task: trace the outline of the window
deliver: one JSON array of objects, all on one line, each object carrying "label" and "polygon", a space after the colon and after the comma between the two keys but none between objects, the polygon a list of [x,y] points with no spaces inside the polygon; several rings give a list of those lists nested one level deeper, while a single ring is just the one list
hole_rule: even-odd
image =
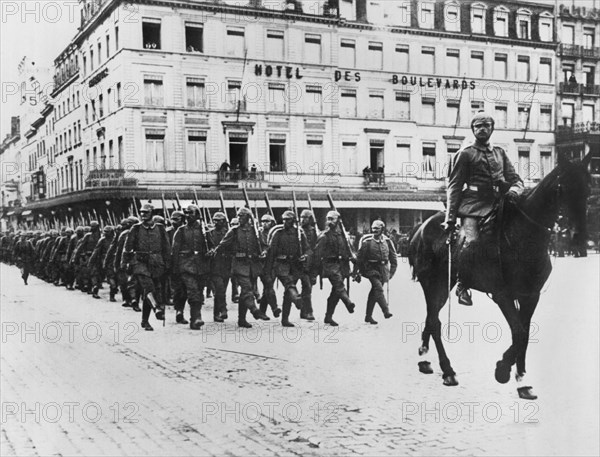
[{"label": "window", "polygon": [[119,107],[119,109],[122,105],[121,92],[121,83],[117,83],[116,87],[117,99],[117,107]]},{"label": "window", "polygon": [[519,105],[518,108],[517,124],[517,128],[522,130],[527,128],[528,127],[528,123],[530,108],[530,106],[526,105]]},{"label": "window", "polygon": [[460,31],[460,7],[457,1],[451,1],[446,3],[444,8],[445,28],[446,31],[453,31],[457,32]]},{"label": "window", "polygon": [[396,44],[395,51],[393,59],[393,67],[394,71],[403,72],[409,72],[409,49],[408,45]]},{"label": "window", "polygon": [[72,149],[73,142],[72,141],[72,131],[70,128],[68,131],[68,144],[69,150]]},{"label": "window", "polygon": [[538,82],[543,83],[552,83],[552,58],[545,58],[541,57],[540,60],[539,73],[538,78]]},{"label": "window", "polygon": [[94,70],[94,52],[93,48],[90,48],[90,72],[93,72]]},{"label": "window", "polygon": [[203,24],[198,24],[186,23],[185,28],[186,50],[188,52],[203,52]]},{"label": "window", "polygon": [[107,34],[106,37],[106,58],[108,59],[110,56],[110,35]]},{"label": "window", "polygon": [[410,120],[410,93],[406,92],[395,92],[395,104],[394,117],[401,120]]},{"label": "window", "polygon": [[268,86],[269,98],[267,104],[267,111],[278,112],[286,112],[285,93],[285,85],[281,83],[269,83]]},{"label": "window", "polygon": [[552,131],[552,105],[540,105],[540,119],[539,126],[540,130],[547,131]]},{"label": "window", "polygon": [[241,97],[241,81],[235,80],[231,80],[227,82],[226,104],[227,108],[232,110],[245,109],[242,102]]},{"label": "window", "polygon": [[529,147],[518,147],[518,173],[523,179],[527,180],[531,179],[530,156],[530,151]]},{"label": "window", "polygon": [[447,103],[447,107],[446,114],[447,114],[446,123],[448,125],[460,125],[459,111],[460,111],[460,100],[447,100],[446,105]]},{"label": "window", "polygon": [[583,104],[582,109],[582,121],[585,123],[591,122],[595,122],[595,118],[594,105],[592,104]]},{"label": "window", "polygon": [[161,23],[159,19],[144,18],[142,22],[143,47],[146,49],[161,49]]},{"label": "window", "polygon": [[109,169],[112,169],[116,168],[116,164],[114,162],[114,155],[113,140],[109,140],[108,157],[108,165]]},{"label": "window", "polygon": [[123,168],[123,137],[119,135],[117,143],[118,168],[121,169]]},{"label": "window", "polygon": [[563,24],[562,27],[562,35],[561,40],[563,44],[574,44],[575,36],[575,29],[574,25]]},{"label": "window", "polygon": [[81,121],[77,121],[77,128],[78,136],[77,134],[78,139],[78,143],[81,143],[82,139],[81,134]]},{"label": "window", "polygon": [[549,42],[553,40],[553,17],[545,13],[541,13],[539,21],[539,32],[540,40],[545,42]]},{"label": "window", "polygon": [[340,116],[347,117],[357,117],[356,90],[354,89],[341,89],[340,98]]},{"label": "window", "polygon": [[190,77],[186,79],[187,99],[187,107],[203,108],[206,106],[205,82],[203,78]]},{"label": "window", "polygon": [[584,84],[590,86],[594,85],[595,81],[595,67],[593,66],[584,66],[583,68]]},{"label": "window", "polygon": [[540,149],[540,174],[539,179],[544,178],[552,169],[552,149]]},{"label": "window", "polygon": [[321,35],[315,34],[309,34],[305,34],[304,58],[305,62],[318,64],[321,63]]},{"label": "window", "polygon": [[421,124],[435,124],[435,98],[423,97],[422,99],[422,103]]},{"label": "window", "polygon": [[531,39],[531,12],[525,9],[521,9],[517,11],[516,25],[517,23],[517,34],[518,38],[523,39]]},{"label": "window", "polygon": [[107,106],[107,114],[110,114],[111,112],[111,98],[112,92],[111,88],[108,88],[107,91],[107,100],[106,98]]},{"label": "window", "polygon": [[494,18],[493,22],[494,26],[494,32],[495,36],[504,37],[508,37],[508,22],[509,12],[507,8],[501,6],[494,9]]},{"label": "window", "polygon": [[163,84],[162,77],[158,76],[148,76],[148,75],[144,77],[144,84],[145,104],[153,106],[164,106],[163,89]]},{"label": "window", "polygon": [[285,155],[286,145],[286,134],[269,134],[269,151],[270,167],[271,171],[277,172],[281,172],[286,170],[286,159]]},{"label": "window", "polygon": [[89,108],[87,104],[85,104],[84,111],[85,111],[85,115],[84,120],[85,118],[85,124],[88,125],[89,125]]},{"label": "window", "polygon": [[480,3],[471,6],[471,29],[472,33],[481,34],[486,34],[485,25],[485,16],[486,6]]},{"label": "window", "polygon": [[266,47],[265,54],[267,59],[280,61],[284,60],[284,32],[279,30],[267,30],[267,34]]},{"label": "window", "polygon": [[446,49],[446,63],[445,67],[448,75],[460,75],[459,69],[460,51],[457,49]]},{"label": "window", "polygon": [[471,51],[470,69],[470,73],[473,78],[483,78],[484,74],[484,56],[483,52],[479,51]]},{"label": "window", "polygon": [[566,126],[572,127],[574,122],[574,103],[563,103],[562,105],[561,114],[563,125]]},{"label": "window", "polygon": [[98,60],[98,66],[100,66],[102,62],[102,45],[100,41],[99,40],[97,44],[98,52],[98,56],[97,54]]},{"label": "window", "polygon": [[425,1],[419,1],[419,8],[418,21],[419,27],[426,29],[434,29],[434,9],[435,5],[433,2]]},{"label": "window", "polygon": [[305,163],[307,170],[313,170],[317,166],[319,170],[322,163],[324,155],[323,150],[323,136],[319,135],[307,135],[306,142],[305,159]]},{"label": "window", "polygon": [[306,101],[305,112],[309,114],[322,114],[322,90],[321,86],[312,84],[306,86]]},{"label": "window", "polygon": [[[370,23],[382,25],[384,22],[384,11],[382,3],[378,1],[369,0],[367,10],[367,15]],[[385,4],[385,0],[382,2]]]},{"label": "window", "polygon": [[146,154],[148,169],[151,170],[160,171],[165,169],[165,131],[162,129],[147,129],[145,137]]},{"label": "window", "polygon": [[425,74],[435,74],[435,48],[431,47],[422,47],[421,53],[422,53],[421,71]]},{"label": "window", "polygon": [[239,57],[244,57],[246,51],[245,42],[245,33],[244,28],[240,27],[227,27],[226,46],[226,53],[228,56]]},{"label": "window", "polygon": [[588,49],[592,49],[594,46],[595,39],[593,38],[595,37],[594,28],[590,28],[584,27],[583,35],[583,39],[584,43],[583,44],[584,48]]},{"label": "window", "polygon": [[423,162],[423,171],[426,176],[431,177],[431,175],[435,173],[436,165],[436,143],[426,143],[424,142],[422,146]]},{"label": "window", "polygon": [[507,126],[507,105],[505,104],[499,104],[495,105],[495,114],[494,118],[495,122],[495,128],[506,128]]},{"label": "window", "polygon": [[566,83],[570,83],[572,78],[574,78],[574,74],[575,64],[569,63],[563,63],[562,65],[563,81]]},{"label": "window", "polygon": [[92,100],[91,103],[92,118],[92,122],[95,122],[96,120],[97,115],[96,108],[96,104],[95,100]]},{"label": "window", "polygon": [[517,59],[517,76],[519,80],[523,80],[528,81],[530,80],[530,61],[529,56],[523,56],[519,55]]},{"label": "window", "polygon": [[115,28],[115,50],[118,51],[119,47],[119,28],[117,25]]},{"label": "window", "polygon": [[87,58],[85,54],[83,54],[82,59],[82,72],[83,76],[85,76],[87,71]]},{"label": "window", "polygon": [[208,161],[206,143],[207,136],[206,131],[192,130],[188,132],[187,138],[185,170],[190,171],[208,171]]},{"label": "window", "polygon": [[503,80],[507,78],[507,54],[502,54],[496,53],[494,59],[494,78]]},{"label": "window", "polygon": [[484,102],[482,101],[471,101],[471,118],[477,113],[484,110]]},{"label": "window", "polygon": [[383,92],[376,91],[378,92],[369,92],[369,117],[374,118],[380,119],[384,117],[384,96]]},{"label": "window", "polygon": [[369,63],[368,61],[369,68],[374,69],[383,69],[383,43],[379,42],[369,42],[368,47],[368,57]]},{"label": "window", "polygon": [[353,68],[356,66],[355,40],[347,39],[341,39],[340,44],[340,62],[342,67]]}]

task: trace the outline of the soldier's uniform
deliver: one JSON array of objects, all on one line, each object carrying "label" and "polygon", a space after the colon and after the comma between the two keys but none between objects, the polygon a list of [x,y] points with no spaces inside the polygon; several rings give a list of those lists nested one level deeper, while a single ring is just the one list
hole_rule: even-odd
[{"label": "soldier's uniform", "polygon": [[[185,292],[181,277],[172,271],[169,280],[167,283],[167,302],[172,302],[175,308],[176,314],[176,320],[178,323],[187,324],[188,322],[185,318],[183,312],[183,308],[180,309],[177,304],[185,304]],[[171,226],[167,227],[166,230],[171,248],[173,245],[175,232],[184,224],[184,214],[180,211],[174,211],[171,216]]]},{"label": "soldier's uniform", "polygon": [[80,281],[81,290],[87,292],[88,294],[92,294],[93,290],[91,282],[91,272],[88,263],[91,256],[101,236],[100,227],[97,221],[91,221],[89,228],[89,232],[85,234],[82,240],[76,247],[73,255],[74,259],[73,259],[79,275],[78,281]]},{"label": "soldier's uniform", "polygon": [[133,279],[142,292],[144,298],[142,312],[142,321],[141,326],[147,330],[153,330],[148,321],[151,310],[155,309],[155,315],[158,320],[164,320],[164,304],[159,302],[162,296],[161,291],[161,281],[170,266],[170,247],[164,225],[160,224],[155,224],[149,219],[144,219],[153,209],[152,205],[144,205],[140,211],[143,221],[132,226],[127,236],[123,253],[122,267],[130,263]]},{"label": "soldier's uniform", "polygon": [[51,268],[50,261],[53,248],[58,236],[58,232],[52,228],[49,233],[49,237],[45,240],[44,244],[41,249],[40,254],[40,277],[47,282],[51,282]]},{"label": "soldier's uniform", "polygon": [[12,254],[14,259],[16,259],[21,271],[21,276],[26,286],[28,279],[33,264],[35,260],[35,252],[33,244],[27,235],[21,235],[15,245],[14,250]]},{"label": "soldier's uniform", "polygon": [[53,255],[52,261],[56,266],[58,273],[55,284],[59,286],[62,281],[62,285],[67,286],[69,277],[67,273],[68,265],[68,260],[67,256],[68,252],[70,239],[73,234],[73,230],[70,228],[65,228],[62,235],[57,242]]},{"label": "soldier's uniform", "polygon": [[69,290],[74,290],[74,284],[77,279],[77,287],[81,287],[79,272],[75,267],[75,263],[74,254],[78,244],[83,240],[84,234],[84,230],[82,226],[77,226],[75,232],[70,238],[66,256],[68,265],[66,273],[67,280],[66,283],[66,288]]},{"label": "soldier's uniform", "polygon": [[259,237],[261,253],[259,260],[261,267],[260,279],[263,286],[262,294],[259,300],[259,308],[264,314],[269,306],[270,307],[276,319],[281,313],[281,309],[278,308],[277,299],[274,288],[275,278],[272,271],[269,270],[266,266],[267,254],[270,241],[270,230],[272,230],[275,223],[274,218],[268,214],[262,216],[261,221],[263,224],[259,229]]},{"label": "soldier's uniform", "polygon": [[309,253],[300,279],[301,283],[301,292],[302,302],[301,319],[314,320],[312,301],[312,288],[316,281],[311,272],[314,259],[314,254],[316,249],[317,237],[317,232],[315,226],[314,214],[309,210],[304,210],[301,215],[301,218],[303,222],[301,227],[306,237],[309,249]]},{"label": "soldier's uniform", "polygon": [[129,275],[126,268],[127,262],[122,263],[123,251],[128,234],[132,225],[139,223],[138,219],[132,216],[122,221],[121,224],[124,229],[118,238],[113,267],[116,273],[117,282],[120,289],[123,301],[122,307],[131,307],[136,311],[140,312],[142,310],[138,307],[136,294],[137,293],[135,281]]},{"label": "soldier's uniform", "polygon": [[208,281],[210,270],[210,259],[207,254],[211,248],[208,238],[204,237],[202,225],[198,220],[199,214],[199,209],[193,205],[187,208],[188,222],[177,230],[174,237],[172,251],[172,270],[174,275],[180,275],[184,295],[176,297],[183,302],[175,302],[176,309],[183,311],[186,297],[190,307],[190,328],[196,330],[201,328],[204,323],[201,316],[201,309],[204,303],[203,289]]},{"label": "soldier's uniform", "polygon": [[123,226],[119,224],[115,229],[113,238],[108,249],[102,265],[105,273],[106,279],[109,285],[109,302],[116,302],[115,296],[118,291],[117,274],[115,270],[115,261],[117,248],[119,237],[123,230]]},{"label": "soldier's uniform", "polygon": [[[297,290],[296,285],[304,271],[304,263],[309,253],[309,247],[304,233],[298,228],[293,226],[294,214],[290,211],[286,211],[283,215],[284,221],[289,221],[284,225],[278,226],[273,229],[267,257],[266,269],[269,275],[278,278],[284,288],[284,294],[282,306],[282,325],[288,327],[294,326],[289,320],[292,302],[296,305],[299,310],[302,306],[302,300]],[[300,233],[300,241],[298,236]]]},{"label": "soldier's uniform", "polygon": [[355,306],[350,299],[348,293],[344,284],[344,280],[350,276],[350,267],[349,262],[351,258],[351,253],[341,229],[338,224],[334,229],[329,227],[320,234],[317,240],[316,252],[314,257],[315,261],[313,265],[313,275],[318,272],[331,283],[332,289],[327,301],[325,322],[333,326],[337,325],[332,318],[339,299],[343,302],[350,313],[353,313]]},{"label": "soldier's uniform", "polygon": [[[210,272],[211,276],[211,280],[214,290],[214,302],[213,317],[216,322],[223,322],[227,317],[227,311],[226,294],[231,272],[231,257],[230,253],[221,250],[212,255]],[[224,213],[218,212],[213,215],[213,220],[215,223],[215,227],[209,231],[207,235],[212,246],[218,246],[228,232],[227,226],[225,224],[226,217]]]},{"label": "soldier's uniform", "polygon": [[[241,289],[238,307],[238,325],[249,329],[251,326],[246,319],[247,312],[249,309],[256,319],[268,320],[270,319],[255,306],[254,286],[256,279],[260,273],[260,265],[257,259],[261,253],[257,235],[250,219],[252,216],[251,211],[246,208],[241,208],[238,212],[238,217],[241,225],[233,227],[229,230],[216,249],[216,254],[223,252],[230,253],[232,257],[231,275],[235,277]],[[247,223],[242,223],[242,216],[249,219]]]},{"label": "soldier's uniform", "polygon": [[[367,301],[365,322],[373,324],[377,324],[372,316],[375,304],[378,303],[386,318],[392,317],[384,292],[383,286],[393,277],[397,268],[397,255],[392,241],[386,236],[382,234],[378,237],[373,234],[366,234],[361,238],[357,255],[357,263],[360,274],[370,280],[371,286]],[[383,224],[381,221],[381,227],[383,230]]]},{"label": "soldier's uniform", "polygon": [[106,255],[114,237],[114,228],[111,226],[106,226],[103,230],[103,236],[98,241],[88,261],[88,267],[90,272],[93,297],[99,299],[100,297],[98,294],[100,286],[101,286],[105,276],[104,266],[104,262]]}]

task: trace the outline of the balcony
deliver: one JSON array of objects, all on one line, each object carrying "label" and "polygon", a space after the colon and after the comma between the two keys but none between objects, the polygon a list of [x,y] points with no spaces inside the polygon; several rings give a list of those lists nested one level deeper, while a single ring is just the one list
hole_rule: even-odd
[{"label": "balcony", "polygon": [[581,45],[560,43],[558,51],[558,55],[561,57],[588,58],[596,59],[600,58],[600,48],[598,47],[587,48]]},{"label": "balcony", "polygon": [[575,124],[572,126],[558,126],[556,132],[556,137],[557,141],[580,140],[590,140],[594,142],[600,142],[600,122],[583,122]]},{"label": "balcony", "polygon": [[587,95],[600,96],[600,85],[590,84],[583,84],[582,87],[582,94]]},{"label": "balcony", "polygon": [[559,93],[562,94],[574,94],[578,95],[582,93],[582,88],[583,84],[576,83],[562,82],[560,83],[559,84]]},{"label": "balcony", "polygon": [[217,186],[238,186],[238,183],[243,182],[252,186],[252,183],[261,183],[265,181],[265,171],[251,170],[250,171],[243,169],[245,170],[219,170],[217,173]]},{"label": "balcony", "polygon": [[385,173],[371,172],[367,172],[363,174],[364,178],[364,184],[367,189],[386,189],[386,180]]}]

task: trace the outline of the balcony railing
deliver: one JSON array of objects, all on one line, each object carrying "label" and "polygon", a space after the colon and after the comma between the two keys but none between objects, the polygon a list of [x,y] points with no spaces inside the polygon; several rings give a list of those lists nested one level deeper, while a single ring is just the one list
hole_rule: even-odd
[{"label": "balcony railing", "polygon": [[590,84],[586,84],[582,85],[582,91],[584,95],[596,95],[600,96],[600,85]]},{"label": "balcony railing", "polygon": [[261,182],[265,180],[265,172],[256,170],[219,170],[218,175],[217,184],[220,185],[226,183],[236,183],[240,181],[256,181]]},{"label": "balcony railing", "polygon": [[558,140],[585,138],[591,135],[595,137],[600,135],[600,122],[581,122],[583,123],[578,123],[571,126],[558,126],[556,131],[556,135]]},{"label": "balcony railing", "polygon": [[560,84],[559,82],[559,93],[570,94],[581,94],[582,92],[582,84],[576,83],[565,82],[561,82]]},{"label": "balcony railing", "polygon": [[600,48],[598,47],[587,48],[581,45],[561,43],[559,49],[559,55],[565,57],[575,57],[596,58],[600,58]]},{"label": "balcony railing", "polygon": [[385,188],[386,184],[386,180],[385,173],[371,172],[367,172],[363,174],[365,187],[370,188]]}]

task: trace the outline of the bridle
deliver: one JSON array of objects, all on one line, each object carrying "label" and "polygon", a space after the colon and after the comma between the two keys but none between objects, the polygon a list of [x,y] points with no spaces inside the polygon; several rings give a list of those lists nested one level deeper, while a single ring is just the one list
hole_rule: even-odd
[{"label": "bridle", "polygon": [[[549,227],[542,224],[535,220],[530,216],[519,206],[515,205],[516,208],[519,212],[528,222],[549,234],[551,234],[553,230],[553,226]],[[557,178],[558,184],[556,190],[556,194],[555,199],[558,204],[562,195],[562,185],[560,181],[560,173]]]}]

